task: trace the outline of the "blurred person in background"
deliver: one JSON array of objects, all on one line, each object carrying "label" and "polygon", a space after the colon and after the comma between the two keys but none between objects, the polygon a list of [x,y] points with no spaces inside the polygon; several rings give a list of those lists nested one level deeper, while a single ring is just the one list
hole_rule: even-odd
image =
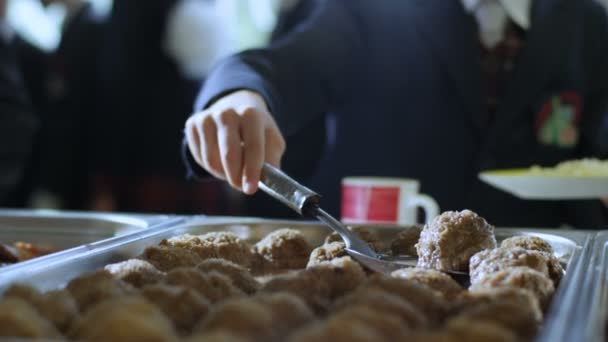
[{"label": "blurred person in background", "polygon": [[12,206],[15,202],[15,198],[18,194],[18,186],[23,180],[27,165],[31,157],[34,135],[39,124],[31,106],[17,59],[17,52],[13,43],[14,33],[5,21],[6,9],[6,0],[0,0],[0,206]]},{"label": "blurred person in background", "polygon": [[471,208],[498,225],[555,227],[566,224],[582,227],[599,227],[606,223],[606,208],[598,201],[524,201],[485,185],[477,179],[478,172],[487,169],[527,167],[533,164],[553,165],[563,160],[605,155],[599,144],[599,124],[606,114],[608,95],[608,23],[604,9],[593,1],[547,0],[512,1],[480,0],[404,2],[386,1],[327,0],[307,23],[292,34],[266,49],[250,50],[224,60],[210,74],[197,102],[198,112],[187,121],[185,132],[188,144],[188,163],[196,174],[204,169],[249,194],[256,192],[262,161],[278,165],[285,150],[285,137],[300,131],[319,114],[331,111],[336,117],[335,144],[320,158],[322,166],[310,186],[324,194],[323,205],[333,214],[338,214],[341,177],[352,175],[417,178],[421,180],[422,190],[436,198],[444,210]]},{"label": "blurred person in background", "polygon": [[[221,26],[216,25],[221,21],[213,10],[211,2],[203,0],[189,1],[165,0],[131,0],[115,2],[109,19],[108,28],[101,45],[101,81],[99,93],[103,96],[99,103],[105,121],[103,147],[99,154],[100,164],[95,177],[95,208],[99,210],[112,210],[146,212],[204,213],[217,213],[227,202],[222,200],[220,185],[216,182],[191,187],[184,179],[184,170],[179,154],[179,143],[182,137],[183,121],[192,110],[192,104],[203,79],[223,47]],[[143,128],[140,124],[143,119],[146,123]]]},{"label": "blurred person in background", "polygon": [[103,138],[99,136],[99,129],[103,122],[103,113],[99,111],[98,84],[98,72],[100,41],[104,21],[94,10],[91,4],[84,0],[40,0],[43,5],[59,4],[65,7],[66,15],[62,28],[61,40],[58,47],[51,55],[48,67],[48,77],[45,83],[48,100],[47,112],[45,113],[41,135],[41,158],[39,168],[39,185],[31,200],[33,207],[47,207],[67,209],[89,209],[92,201],[91,178],[95,165],[96,152]]}]

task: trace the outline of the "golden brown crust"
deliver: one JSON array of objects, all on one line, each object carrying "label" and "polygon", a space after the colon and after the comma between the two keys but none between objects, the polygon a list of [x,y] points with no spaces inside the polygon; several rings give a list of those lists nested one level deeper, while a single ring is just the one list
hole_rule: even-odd
[{"label": "golden brown crust", "polygon": [[405,279],[428,287],[436,291],[447,299],[452,299],[461,295],[464,290],[457,282],[448,275],[439,271],[430,269],[412,268],[405,268],[393,272],[391,276],[396,278]]},{"label": "golden brown crust", "polygon": [[173,323],[177,331],[183,334],[190,334],[196,323],[206,315],[210,309],[211,303],[194,290],[189,288],[159,284],[145,286],[141,290],[141,295],[161,309]]},{"label": "golden brown crust", "polygon": [[418,260],[418,267],[436,269],[442,271],[469,271],[469,259],[476,253],[482,250],[496,248],[496,241],[494,235],[494,227],[489,224],[481,217],[469,210],[464,210],[459,212],[450,211],[442,213],[425,226],[416,245]]},{"label": "golden brown crust", "polygon": [[95,272],[86,274],[76,278],[68,283],[67,289],[76,301],[81,312],[85,312],[89,307],[106,300],[116,297],[124,296],[133,293],[134,289],[130,285],[115,278],[107,271],[101,270]]},{"label": "golden brown crust", "polygon": [[160,282],[166,273],[160,271],[153,265],[147,261],[138,259],[130,259],[125,261],[107,265],[103,268],[118,279],[130,284],[135,287],[139,288],[145,285],[154,284]]},{"label": "golden brown crust", "polygon": [[164,342],[177,341],[177,336],[170,321],[157,306],[138,296],[129,296],[107,300],[94,306],[75,322],[70,330],[69,336],[73,339],[95,342],[100,341],[114,341],[118,342],[137,341]]},{"label": "golden brown crust", "polygon": [[234,286],[230,278],[215,271],[204,273],[194,268],[184,268],[175,269],[169,272],[165,278],[165,282],[170,285],[181,286],[193,289],[212,303],[216,303],[231,297],[241,296],[245,295],[241,290]]},{"label": "golden brown crust", "polygon": [[274,270],[279,271],[299,269],[306,267],[312,247],[308,243],[304,237],[299,231],[291,229],[280,229],[269,234],[253,246],[253,252],[263,257],[265,264],[266,270],[270,271]]},{"label": "golden brown crust", "polygon": [[30,304],[25,300],[15,297],[4,298],[0,302],[0,337],[46,338],[59,338],[61,335],[51,322],[45,318]]},{"label": "golden brown crust", "polygon": [[210,272],[215,271],[228,277],[232,280],[233,284],[247,294],[254,294],[261,286],[258,281],[254,278],[248,270],[242,266],[234,263],[228,260],[212,258],[204,261],[201,264],[197,265],[197,269],[203,272]]},{"label": "golden brown crust", "polygon": [[548,276],[548,264],[549,260],[546,254],[538,251],[526,250],[520,247],[508,248],[499,247],[495,249],[482,251],[474,255],[470,260],[470,272],[471,284],[476,284],[484,277],[490,274],[512,267],[525,266],[538,271]]},{"label": "golden brown crust", "polygon": [[160,271],[167,272],[175,268],[182,267],[193,267],[203,261],[200,256],[194,252],[188,249],[171,246],[150,246],[144,250],[142,257],[145,260],[150,263]]}]

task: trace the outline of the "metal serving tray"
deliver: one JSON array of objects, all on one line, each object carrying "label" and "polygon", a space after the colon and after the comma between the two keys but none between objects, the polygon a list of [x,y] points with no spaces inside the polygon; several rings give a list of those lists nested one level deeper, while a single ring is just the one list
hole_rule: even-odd
[{"label": "metal serving tray", "polygon": [[[199,234],[214,231],[231,231],[245,239],[257,241],[270,232],[283,227],[298,229],[311,244],[320,245],[331,230],[316,222],[271,220],[252,218],[190,217],[177,224],[160,226],[126,235],[113,241],[98,244],[85,252],[66,258],[57,259],[35,264],[6,275],[0,275],[0,293],[15,281],[27,283],[42,290],[48,290],[63,287],[68,281],[81,274],[101,268],[108,264],[136,257],[141,254],[146,247],[157,244],[163,239],[186,233]],[[592,241],[592,234],[565,230],[521,229],[500,228],[496,230],[497,241],[515,235],[537,235],[550,243],[565,266],[567,271],[548,311],[543,329],[539,335],[538,340],[544,339],[548,331],[555,331],[561,329],[576,329],[571,323],[566,327],[558,326],[566,314],[575,311],[579,302],[573,299],[573,293],[579,290],[583,274],[581,270]],[[388,239],[400,230],[395,227],[376,227],[382,239]],[[567,339],[556,338],[552,335],[551,341],[572,341]]]},{"label": "metal serving tray", "polygon": [[569,335],[571,339],[590,341],[606,341],[607,337],[608,319],[608,231],[601,231],[596,236],[593,245],[593,251],[588,262],[585,266],[584,289],[576,299],[581,302],[577,311],[571,315],[583,323],[583,335],[577,336],[573,334]]},{"label": "metal serving tray", "polygon": [[154,224],[169,219],[167,215],[134,215],[98,213],[70,212],[19,210],[0,210],[0,242],[8,244],[19,241],[52,248],[56,252],[26,261],[6,266],[0,268],[0,275],[10,271],[15,268],[20,268],[43,259],[51,258],[75,248],[98,241],[121,236],[147,228]]}]

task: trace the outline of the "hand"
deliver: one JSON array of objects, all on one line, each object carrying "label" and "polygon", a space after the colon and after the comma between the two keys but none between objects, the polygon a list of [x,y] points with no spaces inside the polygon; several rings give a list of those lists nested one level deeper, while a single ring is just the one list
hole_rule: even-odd
[{"label": "hand", "polygon": [[228,180],[231,186],[248,194],[254,194],[257,189],[263,163],[267,162],[279,168],[281,158],[285,150],[285,141],[267,107],[266,103],[258,93],[246,90],[241,90],[229,94],[221,98],[206,110],[195,114],[188,119],[185,126],[185,133],[190,152],[197,163],[217,178]]}]

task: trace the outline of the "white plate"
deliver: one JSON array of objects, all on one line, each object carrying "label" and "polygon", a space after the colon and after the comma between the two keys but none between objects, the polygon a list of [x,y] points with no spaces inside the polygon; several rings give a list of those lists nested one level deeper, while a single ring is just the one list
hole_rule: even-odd
[{"label": "white plate", "polygon": [[552,200],[589,199],[595,199],[608,197],[608,177],[554,176],[530,175],[529,169],[513,169],[509,170],[499,170],[485,171],[479,174],[479,178],[483,181],[497,188],[523,199]]}]

